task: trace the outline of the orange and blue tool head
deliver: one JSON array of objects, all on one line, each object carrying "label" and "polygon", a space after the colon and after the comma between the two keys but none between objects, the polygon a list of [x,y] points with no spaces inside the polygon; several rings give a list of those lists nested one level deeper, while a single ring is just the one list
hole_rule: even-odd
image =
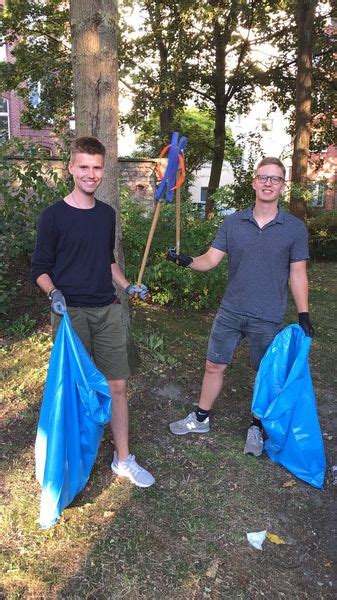
[{"label": "orange and blue tool head", "polygon": [[[156,192],[155,195],[155,199],[161,202],[166,199],[168,203],[172,203],[174,195],[174,191],[176,188],[181,186],[185,178],[184,151],[187,145],[187,139],[183,136],[179,139],[179,132],[174,132],[171,139],[171,143],[163,149],[160,155],[161,159],[168,150],[168,156],[167,165]],[[179,167],[181,171],[181,176],[177,182],[177,174]]]}]

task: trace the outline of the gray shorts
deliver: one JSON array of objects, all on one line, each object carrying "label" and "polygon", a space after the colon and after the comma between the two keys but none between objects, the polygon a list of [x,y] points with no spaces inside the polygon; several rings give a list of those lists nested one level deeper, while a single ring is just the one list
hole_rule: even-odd
[{"label": "gray shorts", "polygon": [[247,338],[249,348],[251,365],[257,372],[260,362],[268,347],[278,332],[283,328],[283,324],[267,321],[230,312],[222,308],[220,308],[213,322],[210,336],[208,344],[207,359],[212,362],[219,364],[230,364],[237,347],[244,338]]},{"label": "gray shorts", "polygon": [[[111,305],[100,307],[67,307],[67,311],[73,328],[82,342],[88,352],[92,357],[97,367],[103,374],[107,380],[124,380],[128,377],[129,373],[126,344],[126,335],[125,328],[122,322],[121,309],[121,304],[111,304]],[[53,340],[55,339],[59,325],[61,321],[61,317],[51,312],[52,334]]]}]

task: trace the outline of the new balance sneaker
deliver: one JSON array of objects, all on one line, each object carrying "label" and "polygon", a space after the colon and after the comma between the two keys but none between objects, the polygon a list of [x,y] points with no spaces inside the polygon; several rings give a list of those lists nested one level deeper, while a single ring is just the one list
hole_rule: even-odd
[{"label": "new balance sneaker", "polygon": [[185,435],[191,433],[205,433],[209,432],[210,428],[209,423],[209,416],[202,422],[198,422],[195,412],[192,412],[184,419],[173,422],[169,424],[169,428],[172,433],[176,435]]},{"label": "new balance sneaker", "polygon": [[130,454],[123,462],[118,461],[116,450],[114,453],[114,459],[111,465],[111,469],[116,475],[129,478],[132,483],[139,487],[148,487],[152,486],[155,482],[154,477],[146,470],[139,465],[138,464],[135,459],[135,456]]},{"label": "new balance sneaker", "polygon": [[263,451],[263,443],[264,445],[262,431],[257,425],[251,425],[248,429],[246,441],[244,449],[244,454],[251,454],[257,457],[261,455]]}]

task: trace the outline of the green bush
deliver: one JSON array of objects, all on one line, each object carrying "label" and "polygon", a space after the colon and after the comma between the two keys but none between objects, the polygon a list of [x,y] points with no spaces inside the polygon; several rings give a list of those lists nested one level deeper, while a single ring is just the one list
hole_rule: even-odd
[{"label": "green bush", "polygon": [[[154,236],[143,279],[150,290],[152,300],[162,305],[175,304],[187,308],[201,309],[217,305],[224,292],[227,272],[227,263],[225,259],[212,273],[197,273],[191,270],[179,267],[165,260],[165,255],[168,248],[175,246],[175,206],[164,204],[161,210],[157,227]],[[126,276],[131,281],[137,280],[146,243],[152,220],[152,215],[146,216],[143,210],[128,199],[122,201],[121,214],[126,270]],[[181,252],[188,255],[196,256],[206,252],[214,238],[221,219],[217,218],[210,221],[201,220],[189,202],[185,202],[182,207],[181,216]]]},{"label": "green bush", "polygon": [[46,166],[45,150],[37,145],[27,145],[21,140],[13,139],[3,144],[0,151],[0,168],[1,172],[0,189],[0,223],[0,314],[6,314],[11,298],[17,289],[17,285],[13,280],[13,275],[16,265],[23,260],[28,260],[34,247],[36,232],[35,228],[38,217],[42,209],[59,199],[68,193],[67,185],[51,167]]},{"label": "green bush", "polygon": [[322,211],[308,220],[310,254],[312,258],[337,261],[337,211]]}]

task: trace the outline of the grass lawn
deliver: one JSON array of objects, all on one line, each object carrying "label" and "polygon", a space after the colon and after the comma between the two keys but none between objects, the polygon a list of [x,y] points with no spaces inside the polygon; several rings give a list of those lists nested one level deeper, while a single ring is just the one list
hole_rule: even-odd
[{"label": "grass lawn", "polygon": [[[337,584],[334,562],[336,555],[336,518],[333,506],[337,488],[327,480],[323,491],[311,488],[263,455],[259,460],[242,453],[249,417],[253,377],[245,344],[240,348],[226,376],[224,388],[213,412],[211,433],[200,436],[175,437],[168,431],[168,422],[186,415],[198,399],[208,335],[214,313],[190,313],[143,304],[133,308],[133,326],[141,351],[142,363],[129,385],[131,450],[156,478],[156,485],[146,490],[137,489],[127,481],[114,476],[109,469],[114,446],[107,428],[88,486],[63,513],[57,525],[48,530],[41,530],[38,524],[40,490],[34,474],[34,440],[51,345],[46,301],[28,285],[23,287],[19,306],[14,306],[3,336],[2,356],[3,370],[2,445],[4,493],[2,528],[3,550],[2,581],[3,597],[10,599],[31,598],[166,600],[285,598],[336,598]],[[310,355],[311,369],[329,466],[337,462],[335,453],[337,421],[335,400],[337,395],[335,339],[336,329],[337,280],[335,264],[314,263],[310,269],[312,318],[316,333]],[[286,544],[277,545],[266,539],[262,552],[251,548],[245,533],[265,529],[281,537]],[[294,306],[290,303],[287,321],[296,321]]]}]

